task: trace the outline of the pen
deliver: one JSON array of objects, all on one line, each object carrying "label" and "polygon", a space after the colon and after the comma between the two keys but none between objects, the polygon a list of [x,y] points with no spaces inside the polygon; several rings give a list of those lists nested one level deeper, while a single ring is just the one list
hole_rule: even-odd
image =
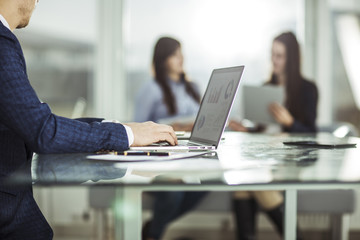
[{"label": "pen", "polygon": [[116,152],[118,153],[114,155],[134,156],[168,156],[171,154],[168,152],[154,152],[138,151],[126,151],[124,152]]}]

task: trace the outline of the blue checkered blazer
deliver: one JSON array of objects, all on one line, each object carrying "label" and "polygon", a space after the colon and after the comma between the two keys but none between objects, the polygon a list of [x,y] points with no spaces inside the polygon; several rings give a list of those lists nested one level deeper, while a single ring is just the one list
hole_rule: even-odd
[{"label": "blue checkered blazer", "polygon": [[[31,173],[30,169],[32,153],[93,152],[100,149],[124,150],[128,148],[128,141],[126,131],[123,125],[111,123],[103,123],[99,121],[91,121],[73,120],[58,116],[52,113],[48,105],[40,102],[28,79],[25,62],[21,47],[15,35],[0,22],[0,239],[52,239],[52,231],[37,206],[32,196],[31,179]],[[28,186],[17,187],[4,184],[4,179],[22,167],[28,175],[29,182]]]}]

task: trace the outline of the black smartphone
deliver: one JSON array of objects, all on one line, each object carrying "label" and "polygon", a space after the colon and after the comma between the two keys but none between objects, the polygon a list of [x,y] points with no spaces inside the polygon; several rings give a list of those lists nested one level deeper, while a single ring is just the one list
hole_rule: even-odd
[{"label": "black smartphone", "polygon": [[328,148],[356,148],[356,143],[341,142],[337,142],[315,141],[285,141],[287,142],[283,142],[283,144],[288,145],[302,146],[309,147]]}]

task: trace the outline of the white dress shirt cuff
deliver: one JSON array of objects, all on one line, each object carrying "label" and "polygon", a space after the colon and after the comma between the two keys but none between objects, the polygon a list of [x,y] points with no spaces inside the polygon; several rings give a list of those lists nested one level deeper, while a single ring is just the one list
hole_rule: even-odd
[{"label": "white dress shirt cuff", "polygon": [[129,145],[129,147],[133,144],[134,140],[134,135],[132,130],[129,126],[123,125],[124,126],[127,133]]}]

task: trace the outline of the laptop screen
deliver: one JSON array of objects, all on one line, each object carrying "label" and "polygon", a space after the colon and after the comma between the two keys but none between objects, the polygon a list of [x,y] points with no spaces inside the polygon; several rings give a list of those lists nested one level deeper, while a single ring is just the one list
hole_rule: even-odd
[{"label": "laptop screen", "polygon": [[190,139],[190,141],[204,143],[216,146],[217,147],[220,141],[223,132],[232,106],[239,86],[241,76],[245,66],[236,67],[217,69],[213,70],[205,93],[201,103],[199,111],[197,115]]}]

